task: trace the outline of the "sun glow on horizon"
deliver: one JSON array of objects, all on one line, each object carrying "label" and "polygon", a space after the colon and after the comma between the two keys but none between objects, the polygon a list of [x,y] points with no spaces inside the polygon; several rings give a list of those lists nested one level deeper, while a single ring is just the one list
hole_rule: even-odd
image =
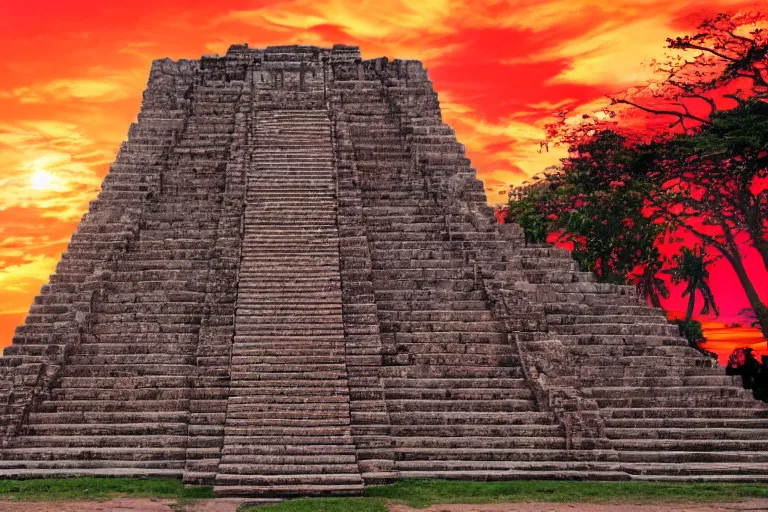
[{"label": "sun glow on horizon", "polygon": [[30,182],[33,189],[38,190],[45,190],[50,189],[55,180],[55,176],[49,172],[41,169],[35,171],[30,178]]}]

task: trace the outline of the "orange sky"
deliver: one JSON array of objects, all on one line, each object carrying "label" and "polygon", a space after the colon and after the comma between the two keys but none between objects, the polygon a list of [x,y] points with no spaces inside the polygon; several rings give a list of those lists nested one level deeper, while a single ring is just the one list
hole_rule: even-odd
[{"label": "orange sky", "polygon": [[[506,200],[506,187],[557,162],[563,150],[540,154],[535,146],[552,111],[563,107],[588,109],[600,104],[604,95],[647,79],[649,59],[662,57],[665,38],[692,30],[705,14],[754,4],[737,0],[513,0],[501,1],[444,0],[400,1],[280,0],[215,2],[191,0],[133,0],[129,2],[70,0],[3,0],[0,4],[0,46],[5,50],[0,66],[0,338],[0,347],[7,344],[41,285],[46,282],[88,202],[96,196],[101,181],[138,111],[152,58],[199,58],[200,54],[225,53],[229,44],[247,42],[254,48],[274,44],[359,44],[364,57],[416,58],[424,61],[439,93],[446,121],[456,129],[493,202]],[[747,304],[744,296],[734,289],[732,271],[719,265],[713,277],[716,296],[721,288],[725,323]],[[758,280],[768,283],[768,276],[755,264]]]}]

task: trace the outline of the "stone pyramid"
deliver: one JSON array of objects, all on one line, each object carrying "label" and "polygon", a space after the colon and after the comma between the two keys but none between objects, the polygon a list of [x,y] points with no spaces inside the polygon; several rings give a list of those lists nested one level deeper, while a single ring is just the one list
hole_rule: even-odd
[{"label": "stone pyramid", "polygon": [[597,283],[591,274],[580,272],[566,251],[547,246],[526,246],[518,226],[496,224],[482,187],[451,128],[442,122],[437,96],[420,61],[361,60],[358,48],[290,46],[256,49],[236,45],[223,57],[154,61],[140,114],[48,285],[44,287],[1,361],[2,440],[0,476],[16,478],[68,475],[176,476],[188,483],[213,485],[218,495],[273,496],[358,493],[364,485],[406,478],[517,479],[768,480],[768,410],[686,344],[660,310],[645,307],[631,287]]}]

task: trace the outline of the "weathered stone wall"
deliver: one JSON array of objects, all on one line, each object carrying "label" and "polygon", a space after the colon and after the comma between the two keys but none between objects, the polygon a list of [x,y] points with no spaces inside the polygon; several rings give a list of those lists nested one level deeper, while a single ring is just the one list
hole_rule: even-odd
[{"label": "weathered stone wall", "polygon": [[465,152],[441,117],[438,98],[420,61],[361,60],[358,48],[290,46],[253,49],[237,44],[223,57],[154,62],[140,114],[51,280],[41,291],[0,365],[0,401],[3,405],[0,475],[21,477],[69,474],[183,476],[186,483],[215,484],[217,494],[276,495],[357,493],[364,484],[413,477],[489,479],[540,478],[762,480],[768,475],[767,410],[680,340],[661,312],[640,303],[631,288],[598,283],[577,268],[567,252],[549,246],[526,246],[518,226],[498,226]]},{"label": "weathered stone wall", "polygon": [[194,79],[199,63],[184,61],[175,63],[165,59],[153,63],[138,122],[130,127],[127,142],[123,143],[104,183],[98,199],[91,203],[49,283],[43,287],[23,325],[17,329],[12,346],[5,349],[2,365],[4,444],[15,435],[33,405],[48,396],[50,388],[67,356],[92,333],[94,307],[99,303],[112,263],[121,257],[138,236],[140,218],[149,201],[157,194],[161,175],[185,121],[185,94]]}]

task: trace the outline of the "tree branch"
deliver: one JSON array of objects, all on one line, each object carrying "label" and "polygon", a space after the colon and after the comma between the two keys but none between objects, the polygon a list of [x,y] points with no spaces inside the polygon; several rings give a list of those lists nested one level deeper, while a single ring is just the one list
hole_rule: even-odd
[{"label": "tree branch", "polygon": [[626,99],[622,99],[610,98],[612,103],[610,104],[626,104],[655,115],[669,115],[678,118],[678,122],[673,124],[681,123],[683,119],[688,118],[709,126],[710,121],[701,117],[672,110],[656,109],[644,106]]},{"label": "tree branch", "polygon": [[714,49],[704,46],[697,45],[689,42],[684,42],[680,41],[680,48],[685,49],[694,49],[710,53],[723,59],[733,62],[738,62],[739,59],[731,57],[720,52]]}]

